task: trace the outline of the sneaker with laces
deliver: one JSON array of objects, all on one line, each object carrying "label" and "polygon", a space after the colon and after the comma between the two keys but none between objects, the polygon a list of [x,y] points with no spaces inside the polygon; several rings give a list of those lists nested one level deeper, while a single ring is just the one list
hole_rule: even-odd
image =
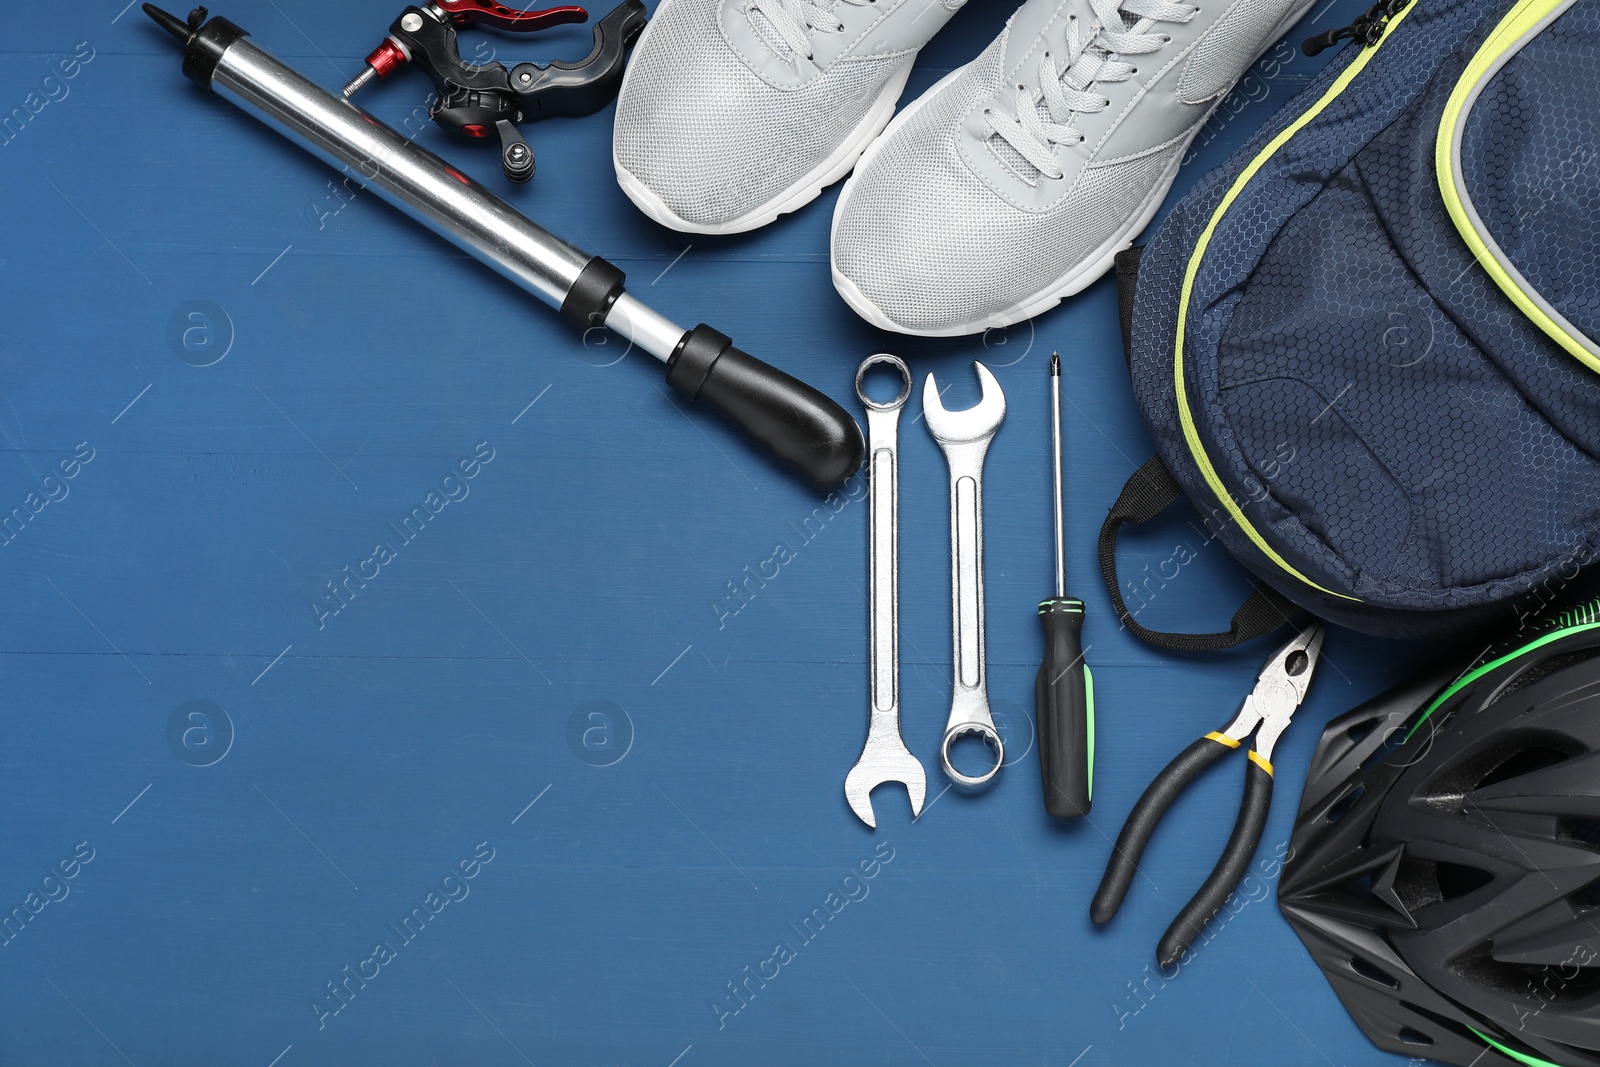
[{"label": "sneaker with laces", "polygon": [[647,215],[666,226],[688,233],[733,233],[754,229],[806,204],[848,171],[893,114],[917,52],[965,0],[664,0],[638,42],[619,93],[612,158],[622,189]]},{"label": "sneaker with laces", "polygon": [[1032,318],[1099,279],[1158,211],[1190,142],[1240,77],[1312,4],[1306,0],[1027,0],[988,49],[908,106],[868,150],[840,196],[832,226],[833,277],[839,293],[862,317],[884,329],[926,336],[966,335]]}]

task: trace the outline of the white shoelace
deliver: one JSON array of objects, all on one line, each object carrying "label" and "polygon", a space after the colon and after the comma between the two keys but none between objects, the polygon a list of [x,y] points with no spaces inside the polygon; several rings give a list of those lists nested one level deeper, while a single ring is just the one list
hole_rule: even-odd
[{"label": "white shoelace", "polygon": [[[1014,115],[986,107],[983,113],[994,135],[1001,138],[1042,175],[1058,180],[1064,174],[1054,155],[1056,146],[1082,143],[1086,136],[1072,124],[1073,115],[1098,113],[1111,103],[1101,94],[1089,91],[1097,84],[1127,81],[1137,70],[1121,58],[1156,52],[1172,40],[1169,35],[1154,31],[1158,23],[1188,23],[1199,11],[1198,7],[1173,0],[1089,0],[1098,24],[1091,33],[1084,33],[1076,17],[1070,15],[1066,32],[1067,54],[1061,67],[1048,49],[1039,60],[1039,87],[1017,86]],[[1123,12],[1140,19],[1132,28],[1126,27]],[[1042,99],[1049,119],[1041,117],[1038,106]]]},{"label": "white shoelace", "polygon": [[809,30],[833,33],[843,31],[844,25],[833,13],[839,2],[865,7],[876,0],[748,0],[746,7],[747,18],[759,12],[779,35],[792,53],[807,59],[813,58],[813,49]]}]

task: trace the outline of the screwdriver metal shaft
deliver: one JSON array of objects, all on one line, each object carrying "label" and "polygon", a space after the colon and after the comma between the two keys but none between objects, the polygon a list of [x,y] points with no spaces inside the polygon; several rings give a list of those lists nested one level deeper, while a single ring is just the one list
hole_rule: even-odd
[{"label": "screwdriver metal shaft", "polygon": [[1041,602],[1039,609],[1046,647],[1036,682],[1036,714],[1045,808],[1051,817],[1075,818],[1087,815],[1091,808],[1094,749],[1094,711],[1092,675],[1084,660],[1082,641],[1084,602],[1065,595],[1065,539],[1063,505],[1063,452],[1060,405],[1060,357],[1052,352],[1050,364],[1052,399],[1053,486],[1056,578],[1055,595]]}]

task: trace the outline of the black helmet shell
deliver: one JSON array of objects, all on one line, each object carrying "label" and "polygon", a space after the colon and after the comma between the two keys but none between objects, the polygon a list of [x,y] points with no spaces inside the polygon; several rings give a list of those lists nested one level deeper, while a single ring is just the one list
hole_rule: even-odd
[{"label": "black helmet shell", "polygon": [[1283,911],[1358,1024],[1382,1049],[1468,1067],[1519,1064],[1600,1067],[1600,610],[1565,615],[1559,626],[1451,680],[1457,671],[1417,678],[1330,722],[1320,741],[1307,782],[1279,892]]}]

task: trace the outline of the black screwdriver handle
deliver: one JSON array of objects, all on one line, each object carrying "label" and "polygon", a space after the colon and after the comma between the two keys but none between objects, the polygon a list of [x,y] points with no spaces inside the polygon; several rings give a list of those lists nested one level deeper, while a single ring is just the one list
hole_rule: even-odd
[{"label": "black screwdriver handle", "polygon": [[1091,904],[1091,919],[1101,925],[1114,917],[1126,896],[1137,870],[1138,863],[1159,821],[1178,795],[1207,768],[1240,744],[1219,733],[1211,733],[1191,744],[1160,772],[1139,798],[1120,833],[1101,883]]},{"label": "black screwdriver handle", "polygon": [[1045,809],[1049,815],[1059,818],[1077,818],[1087,815],[1091,808],[1095,734],[1092,675],[1085,662],[1082,644],[1084,603],[1074,598],[1059,597],[1045,600],[1038,607],[1045,638],[1045,652],[1036,681],[1036,715]]},{"label": "black screwdriver handle", "polygon": [[864,438],[854,419],[838,404],[820,391],[732,346],[730,338],[702,323],[685,336],[668,363],[667,382],[689,401],[706,404],[783,461],[798,469],[815,489],[826,490],[839,486],[860,468],[865,452]]},{"label": "black screwdriver handle", "polygon": [[1273,776],[1270,764],[1252,750],[1247,765],[1244,797],[1239,815],[1227,845],[1215,868],[1199,891],[1177,916],[1158,944],[1157,954],[1159,967],[1166,969],[1176,964],[1203,930],[1207,922],[1223,908],[1252,862],[1267,821],[1273,789]]}]

